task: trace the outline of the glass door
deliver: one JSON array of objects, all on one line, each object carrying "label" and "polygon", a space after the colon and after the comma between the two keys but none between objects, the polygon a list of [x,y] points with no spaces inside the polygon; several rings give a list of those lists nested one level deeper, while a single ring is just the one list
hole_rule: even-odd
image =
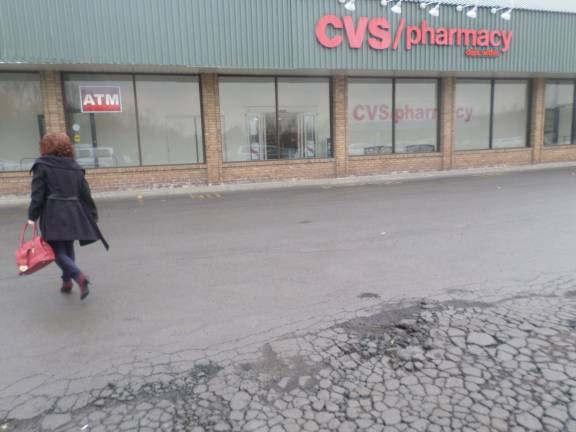
[{"label": "glass door", "polygon": [[266,120],[263,113],[247,113],[248,140],[249,160],[262,160],[266,159]]},{"label": "glass door", "polygon": [[301,157],[302,151],[302,143],[301,128],[298,113],[286,112],[280,112],[278,118],[278,126],[280,131],[279,142],[280,152],[282,159],[296,159]]},{"label": "glass door", "polygon": [[321,149],[317,149],[316,130],[316,119],[314,114],[308,113],[302,114],[301,129],[301,134],[302,138],[301,141],[303,145],[303,158],[313,158],[317,157],[317,153],[322,153]]},{"label": "glass door", "polygon": [[95,168],[100,166],[97,151],[96,123],[94,114],[79,113],[69,113],[69,134],[72,138],[75,149],[77,162],[82,166],[86,168]]}]

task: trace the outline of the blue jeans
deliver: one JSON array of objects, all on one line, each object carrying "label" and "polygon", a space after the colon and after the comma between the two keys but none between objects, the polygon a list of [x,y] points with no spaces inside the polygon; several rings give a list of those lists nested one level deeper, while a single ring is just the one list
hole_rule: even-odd
[{"label": "blue jeans", "polygon": [[55,261],[62,271],[62,281],[68,281],[77,277],[81,270],[76,266],[75,262],[74,241],[50,241],[48,242],[55,254]]}]

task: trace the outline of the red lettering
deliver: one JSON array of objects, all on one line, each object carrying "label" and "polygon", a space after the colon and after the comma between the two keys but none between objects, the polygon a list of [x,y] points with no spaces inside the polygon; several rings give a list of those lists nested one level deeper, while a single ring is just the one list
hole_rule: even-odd
[{"label": "red lettering", "polygon": [[[513,32],[509,30],[496,30],[461,28],[431,27],[426,20],[422,20],[419,25],[406,26],[403,18],[393,29],[386,17],[375,17],[371,19],[364,16],[356,18],[350,16],[340,17],[333,15],[325,15],[316,22],[315,32],[316,38],[321,45],[327,48],[336,48],[343,44],[345,38],[349,47],[353,49],[360,49],[366,41],[371,49],[378,50],[396,49],[403,37],[405,41],[405,50],[409,51],[415,46],[419,45],[454,46],[464,46],[472,48],[465,51],[465,55],[471,57],[496,57],[509,50],[512,42]],[[403,112],[404,119],[410,118],[410,112]],[[496,50],[480,50],[476,48],[493,48]],[[396,113],[388,113],[393,117]],[[394,43],[391,42],[394,34]]]},{"label": "red lettering", "polygon": [[414,118],[414,109],[412,108],[408,105],[406,105],[404,109],[404,112],[406,120],[413,120]]},{"label": "red lettering", "polygon": [[461,46],[462,44],[462,35],[463,29],[459,28],[458,30],[457,28],[457,39],[456,44],[457,46]]},{"label": "red lettering", "polygon": [[494,31],[490,32],[490,45],[494,47],[497,47],[501,45],[501,35],[500,31]]},{"label": "red lettering", "polygon": [[450,29],[449,30],[449,40],[448,44],[451,45],[455,44],[454,43],[454,35],[458,33],[458,29],[452,28]]},{"label": "red lettering", "polygon": [[496,50],[484,50],[472,49],[468,49],[465,51],[465,55],[469,57],[498,57],[500,56],[500,52]]},{"label": "red lettering", "polygon": [[379,115],[380,120],[386,121],[387,120],[390,118],[390,114],[389,109],[387,105],[381,105],[380,108],[380,117]]},{"label": "red lettering", "polygon": [[503,30],[502,33],[503,47],[501,51],[503,52],[507,52],[509,50],[513,35],[513,33],[510,29],[510,31]]},{"label": "red lettering", "polygon": [[350,48],[356,49],[361,48],[364,40],[369,21],[367,17],[359,17],[357,26],[354,25],[353,18],[350,16],[345,16],[343,19],[344,26]]},{"label": "red lettering", "polygon": [[342,20],[338,17],[334,15],[328,15],[323,17],[317,22],[315,31],[317,39],[321,45],[327,48],[336,48],[341,44],[343,39],[339,34],[332,37],[327,36],[327,27],[330,26],[336,29],[342,29],[343,27]]},{"label": "red lettering", "polygon": [[434,45],[435,45],[436,41],[435,40],[435,33],[433,28],[432,27],[428,27],[426,20],[422,20],[421,24],[422,40],[422,44],[427,45],[427,44]]},{"label": "red lettering", "polygon": [[374,106],[367,106],[369,120],[375,120],[377,111],[378,111],[378,106],[376,105],[372,105]]},{"label": "red lettering", "polygon": [[445,27],[441,27],[437,29],[436,34],[436,45],[444,46],[448,45],[448,31]]},{"label": "red lettering", "polygon": [[482,29],[478,31],[477,36],[477,45],[483,47],[488,47],[489,45],[489,31],[484,29]]},{"label": "red lettering", "polygon": [[364,107],[363,105],[358,105],[354,108],[353,112],[353,116],[356,121],[363,121],[365,118],[363,113]]},{"label": "red lettering", "polygon": [[422,34],[420,28],[416,26],[409,26],[407,27],[406,36],[406,50],[411,50],[411,49],[413,45],[417,45],[421,43]]},{"label": "red lettering", "polygon": [[372,37],[368,39],[368,43],[370,47],[376,50],[384,50],[390,48],[391,37],[389,31],[389,24],[386,18],[375,18],[370,20],[368,30]]}]

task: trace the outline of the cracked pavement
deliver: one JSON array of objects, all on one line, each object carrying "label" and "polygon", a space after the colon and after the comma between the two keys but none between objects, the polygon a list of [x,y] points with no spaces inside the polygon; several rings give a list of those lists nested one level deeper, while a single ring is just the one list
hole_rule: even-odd
[{"label": "cracked pavement", "polygon": [[[0,278],[0,287],[4,300],[0,306],[0,430],[13,431],[387,431],[576,431],[576,277],[570,255],[575,228],[564,223],[576,208],[569,200],[560,200],[574,182],[572,169],[547,172],[388,185],[281,191],[282,202],[272,192],[236,195],[210,202],[193,201],[192,214],[205,221],[206,239],[220,228],[223,236],[202,244],[202,229],[191,227],[182,243],[149,245],[154,251],[172,248],[171,260],[190,247],[190,271],[197,269],[194,260],[212,264],[206,273],[224,272],[212,281],[197,273],[193,281],[167,271],[168,283],[179,296],[166,300],[155,291],[167,274],[146,273],[145,264],[134,274],[127,274],[129,251],[145,221],[171,208],[176,219],[155,224],[161,238],[175,236],[187,217],[189,203],[176,198],[143,203],[106,202],[101,205],[109,221],[126,211],[135,214],[130,228],[107,228],[125,231],[126,240],[114,262],[119,271],[97,249],[80,250],[81,261],[107,266],[100,279],[121,277],[127,292],[115,299],[113,287],[96,286],[94,302],[85,304],[46,289],[46,275],[27,279]],[[188,296],[181,288],[200,281],[211,289],[236,284],[246,291],[243,299],[226,290],[212,293],[193,290]],[[233,266],[253,261],[255,256],[268,265],[283,264],[251,278]],[[14,232],[21,209],[0,209],[8,224],[0,226],[2,244]],[[317,274],[293,273],[293,265],[302,264],[295,252],[312,256],[329,268],[311,265]],[[260,291],[249,288],[251,281],[279,285],[270,298],[259,299]],[[393,214],[380,217],[377,211],[395,205]],[[249,223],[229,228],[227,224],[236,217]],[[459,256],[466,262],[436,269]],[[411,253],[419,271],[407,272]],[[329,264],[347,257],[345,270]],[[377,266],[389,259],[388,251],[398,266]],[[246,305],[261,302],[266,315]],[[296,290],[295,298],[282,291],[287,284]],[[0,267],[9,271],[11,262],[2,256]],[[412,212],[416,198],[426,211]],[[270,245],[270,233],[279,233],[278,243]],[[433,267],[417,260],[421,257],[431,258]],[[480,219],[478,213],[489,204],[493,206]],[[227,218],[209,221],[228,209]],[[263,236],[250,239],[255,230],[265,231]],[[37,316],[23,313],[27,304]],[[138,293],[140,297],[131,305],[129,297]],[[362,214],[362,227],[352,216]],[[474,191],[475,200],[461,202]],[[344,276],[343,285],[329,285]],[[198,246],[190,246],[194,237],[200,238]],[[309,294],[300,288],[317,288]],[[491,255],[483,259],[484,246]]]}]

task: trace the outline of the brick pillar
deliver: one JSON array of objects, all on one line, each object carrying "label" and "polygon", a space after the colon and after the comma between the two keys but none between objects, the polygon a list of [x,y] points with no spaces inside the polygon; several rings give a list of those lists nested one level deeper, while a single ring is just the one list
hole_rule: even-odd
[{"label": "brick pillar", "polygon": [[441,80],[441,90],[440,123],[440,132],[442,159],[442,170],[450,170],[453,166],[454,144],[454,120],[455,98],[455,91],[456,81],[454,77],[446,77]]},{"label": "brick pillar", "polygon": [[204,135],[205,156],[207,167],[209,184],[219,184],[222,180],[222,167],[223,161],[221,125],[218,86],[218,76],[215,74],[201,74],[202,108]]},{"label": "brick pillar", "polygon": [[537,78],[532,81],[532,104],[530,113],[531,117],[530,139],[530,143],[532,150],[532,163],[537,164],[541,162],[544,139],[545,107],[545,78]]},{"label": "brick pillar", "polygon": [[332,80],[332,115],[333,129],[332,134],[333,148],[333,152],[336,164],[336,177],[344,177],[348,175],[348,154],[347,143],[348,123],[347,110],[348,112],[347,101],[347,78],[344,76],[335,76]]},{"label": "brick pillar", "polygon": [[46,132],[66,132],[65,114],[62,87],[60,72],[54,71],[42,71],[40,74],[40,81],[43,104],[43,109],[45,122]]}]

